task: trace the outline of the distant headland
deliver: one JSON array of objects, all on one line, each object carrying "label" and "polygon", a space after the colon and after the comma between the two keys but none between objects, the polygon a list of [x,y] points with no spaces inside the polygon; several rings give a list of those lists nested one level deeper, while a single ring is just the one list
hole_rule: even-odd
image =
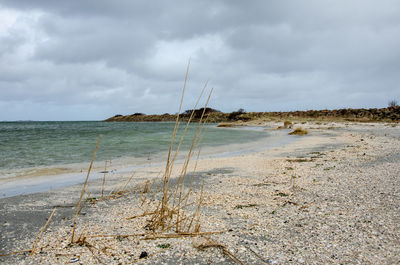
[{"label": "distant headland", "polygon": [[[354,109],[318,110],[297,111],[283,112],[247,112],[242,109],[229,113],[225,113],[212,108],[202,108],[194,110],[194,115],[193,120],[198,120],[204,111],[206,117],[208,117],[208,122],[214,123],[223,122],[245,122],[255,120],[271,120],[294,119],[309,120],[344,121],[369,122],[374,122],[378,121],[385,122],[400,122],[400,106],[391,106],[386,108]],[[177,116],[176,114],[171,114],[167,113],[160,115],[155,114],[151,115],[147,115],[142,113],[136,113],[128,115],[124,115],[118,114],[103,121],[110,122],[158,122],[175,121]],[[180,114],[180,119],[184,121],[188,120],[193,110],[187,110]]]}]

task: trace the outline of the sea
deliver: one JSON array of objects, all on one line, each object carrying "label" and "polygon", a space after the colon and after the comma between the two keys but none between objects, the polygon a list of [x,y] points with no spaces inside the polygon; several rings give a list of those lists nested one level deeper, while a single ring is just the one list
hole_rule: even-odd
[{"label": "sea", "polygon": [[[161,163],[166,160],[174,129],[175,123],[171,122],[113,122],[91,121],[19,121],[17,122],[0,122],[0,198],[46,190],[76,183],[83,180],[81,174],[74,177],[72,173],[79,173],[87,170],[94,152],[100,134],[101,138],[95,160],[98,166],[104,164],[106,160],[115,167],[130,166],[141,166],[151,163]],[[190,123],[182,143],[181,152],[183,153],[191,147],[195,133],[200,143],[196,142],[194,148],[198,151],[200,144],[207,154],[207,147],[219,151],[218,147],[252,142],[271,136],[266,131],[258,129],[245,129],[219,128],[214,124],[208,124],[198,129],[197,123]],[[175,139],[174,148],[175,149],[184,131],[185,123],[180,123]],[[53,176],[66,175],[60,179]],[[226,154],[226,150],[220,152]]]}]

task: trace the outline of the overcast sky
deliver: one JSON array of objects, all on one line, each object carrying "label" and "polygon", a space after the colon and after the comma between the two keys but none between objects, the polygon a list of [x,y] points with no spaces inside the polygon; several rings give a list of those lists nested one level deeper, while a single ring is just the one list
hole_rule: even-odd
[{"label": "overcast sky", "polygon": [[175,113],[178,108],[187,62],[192,58],[184,109],[192,107],[205,82],[210,78],[209,87],[215,89],[209,106],[227,112],[243,108],[247,111],[277,111],[317,109],[386,107],[390,99],[400,100],[400,5],[398,0],[317,0],[297,1],[271,0],[249,1],[230,0],[222,1],[183,0],[179,1],[89,0],[0,0],[0,120],[101,120],[117,114],[147,113]]}]

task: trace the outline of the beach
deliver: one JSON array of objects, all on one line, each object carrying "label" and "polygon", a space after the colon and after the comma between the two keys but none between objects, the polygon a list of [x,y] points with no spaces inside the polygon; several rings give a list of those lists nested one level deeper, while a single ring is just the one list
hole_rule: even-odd
[{"label": "beach", "polygon": [[[55,215],[37,243],[35,255],[30,256],[29,252],[0,256],[0,264],[132,264],[270,264],[396,264],[400,262],[400,202],[399,198],[400,152],[400,135],[398,124],[372,123],[333,122],[317,123],[308,122],[300,125],[309,131],[305,136],[287,136],[289,140],[275,146],[260,142],[243,152],[228,149],[216,155],[211,151],[199,157],[193,156],[189,165],[184,190],[191,190],[187,208],[188,215],[197,211],[199,200],[202,206],[195,222],[199,227],[187,234],[177,233],[175,227],[153,237],[147,227],[151,214],[161,197],[156,187],[163,175],[165,164],[159,163],[136,169],[132,172],[124,171],[107,177],[102,200],[102,178],[91,181],[85,193],[85,204],[78,217],[75,235],[82,237],[79,244],[70,244],[75,208],[81,193],[82,185],[73,185],[49,191],[0,199],[1,254],[32,249],[38,234],[55,207]],[[282,124],[259,121],[245,124],[272,132]],[[176,181],[185,159],[178,159],[175,164],[171,177],[171,185]],[[286,135],[290,130],[279,130]]]}]

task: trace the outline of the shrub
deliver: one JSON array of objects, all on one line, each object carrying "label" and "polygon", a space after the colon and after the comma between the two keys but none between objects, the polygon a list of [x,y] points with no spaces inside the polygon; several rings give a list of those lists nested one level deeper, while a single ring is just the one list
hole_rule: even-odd
[{"label": "shrub", "polygon": [[394,107],[398,106],[398,104],[397,100],[391,100],[390,102],[389,100],[388,106],[390,107]]},{"label": "shrub", "polygon": [[[198,119],[202,116],[204,110],[204,113],[206,115],[207,115],[211,113],[219,113],[220,111],[215,109],[209,108],[208,107],[204,109],[204,108],[195,109],[194,111],[194,115],[193,117],[194,119]],[[193,111],[193,109],[191,109],[184,111],[182,114],[182,116],[186,117],[190,117]]]},{"label": "shrub", "polygon": [[244,114],[246,113],[244,109],[241,108],[237,111],[235,111],[229,114],[228,117],[229,120],[238,120],[240,119],[240,115]]}]

